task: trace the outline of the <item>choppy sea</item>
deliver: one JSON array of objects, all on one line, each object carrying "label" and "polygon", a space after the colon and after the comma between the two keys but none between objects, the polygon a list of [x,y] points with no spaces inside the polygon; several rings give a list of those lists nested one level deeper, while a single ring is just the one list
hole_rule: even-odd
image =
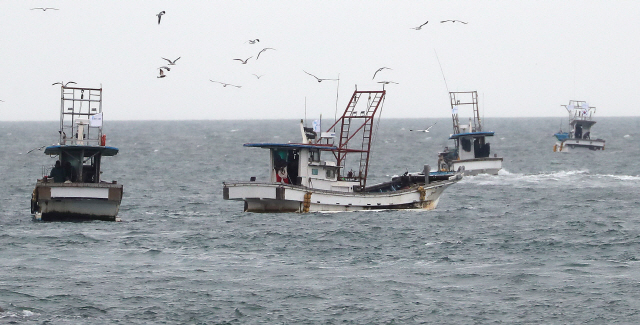
[{"label": "choppy sea", "polygon": [[[540,324],[636,324],[640,316],[640,118],[599,118],[591,136],[606,139],[606,151],[563,153],[551,152],[560,118],[486,118],[485,129],[497,132],[490,140],[493,152],[504,158],[504,170],[497,176],[469,176],[446,190],[434,211],[377,211],[344,213],[266,214],[243,213],[243,202],[222,200],[223,180],[248,180],[250,176],[267,177],[267,150],[241,147],[244,142],[299,142],[299,128],[296,121],[105,121],[108,145],[120,148],[119,155],[103,159],[103,178],[125,184],[120,214],[122,222],[49,223],[31,220],[29,198],[44,166],[49,167],[56,161],[35,148],[57,142],[58,122],[0,122],[0,324]],[[421,171],[424,164],[436,165],[437,153],[450,143],[451,119],[383,119],[379,124],[370,166],[370,183],[409,171]],[[438,121],[430,133],[412,133],[408,129],[423,128]]]}]

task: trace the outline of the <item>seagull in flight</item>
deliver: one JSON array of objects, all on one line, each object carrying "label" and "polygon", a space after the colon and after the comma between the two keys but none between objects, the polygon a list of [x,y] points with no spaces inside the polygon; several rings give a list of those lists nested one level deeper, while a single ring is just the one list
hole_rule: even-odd
[{"label": "seagull in flight", "polygon": [[70,81],[66,83],[62,82],[58,82],[51,84],[54,85],[59,84],[63,86],[64,87],[65,87],[69,84],[76,84],[76,82]]},{"label": "seagull in flight", "polygon": [[261,50],[258,54],[256,58],[256,61],[259,57],[259,55],[267,50],[276,50],[273,48],[265,48]]},{"label": "seagull in flight", "polygon": [[212,82],[222,84],[223,87],[232,86],[237,88],[241,88],[241,86],[239,86],[231,84],[221,82],[217,81],[209,80]]},{"label": "seagull in flight", "polygon": [[170,71],[170,68],[165,66],[164,66],[157,68],[161,70],[164,69],[168,71]]},{"label": "seagull in flight", "polygon": [[172,61],[172,60],[167,59],[163,57],[161,58],[169,62],[169,65],[175,65],[176,61],[180,59],[182,57],[179,57],[176,59]]},{"label": "seagull in flight", "polygon": [[437,124],[437,122],[435,123],[427,128],[428,129],[420,130],[414,130],[412,129],[408,131],[423,132],[428,133],[431,128],[435,125]]},{"label": "seagull in flight", "polygon": [[252,74],[258,79],[260,79],[263,75]]},{"label": "seagull in flight", "polygon": [[411,28],[412,29],[417,30],[421,30],[423,26],[427,25],[429,21],[428,21],[423,24],[419,26]]},{"label": "seagull in flight", "polygon": [[155,15],[158,17],[158,24],[160,24],[162,15],[166,14],[165,13],[164,9],[163,11],[162,11]]},{"label": "seagull in flight", "polygon": [[385,85],[393,83],[391,84],[399,84],[399,83],[392,81],[380,81],[377,83],[385,84]]},{"label": "seagull in flight", "polygon": [[244,43],[254,44],[258,42],[260,42],[260,40],[258,39],[252,39],[254,40],[249,40],[246,42]]},{"label": "seagull in flight", "polygon": [[159,76],[156,78],[162,78],[166,77],[162,68],[159,68]]},{"label": "seagull in flight", "polygon": [[325,80],[331,80],[336,81],[340,79],[326,79],[318,78],[318,77],[303,70],[305,73],[311,76],[312,76],[317,79],[318,82],[321,82]]},{"label": "seagull in flight", "polygon": [[383,68],[379,68],[378,71],[377,69],[373,76],[372,80],[374,79],[377,73],[385,69],[389,69],[392,70],[391,68],[385,67],[381,67]]},{"label": "seagull in flight", "polygon": [[39,9],[45,11],[49,9],[52,10],[58,10],[60,9],[49,7],[45,8],[39,7],[35,8],[31,8],[30,10],[34,10]]},{"label": "seagull in flight", "polygon": [[467,24],[467,22],[465,22],[458,20],[443,20],[445,21],[441,21],[441,23],[449,22],[456,23],[454,22],[459,22],[465,24]]},{"label": "seagull in flight", "polygon": [[28,154],[36,150],[41,150],[45,148],[46,147],[48,146],[46,145],[42,146],[38,148],[35,148],[28,151],[26,154]]},{"label": "seagull in flight", "polygon": [[232,60],[237,60],[241,62],[243,63],[241,64],[247,64],[248,60],[252,58],[253,57],[250,57],[245,60],[241,59],[234,59]]}]

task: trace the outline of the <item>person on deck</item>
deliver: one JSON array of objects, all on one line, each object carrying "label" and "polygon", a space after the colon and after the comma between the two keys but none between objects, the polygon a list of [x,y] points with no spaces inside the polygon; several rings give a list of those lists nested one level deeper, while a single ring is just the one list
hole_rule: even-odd
[{"label": "person on deck", "polygon": [[63,166],[65,182],[69,181],[70,182],[75,182],[76,180],[76,172],[75,170],[69,161],[66,161]]},{"label": "person on deck", "polygon": [[52,168],[49,176],[57,183],[61,183],[65,181],[65,174],[60,162],[60,160],[57,160],[54,167]]}]

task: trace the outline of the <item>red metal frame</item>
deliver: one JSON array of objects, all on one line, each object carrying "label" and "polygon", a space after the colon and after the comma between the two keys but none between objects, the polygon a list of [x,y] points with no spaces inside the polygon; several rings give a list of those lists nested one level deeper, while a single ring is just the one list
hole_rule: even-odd
[{"label": "red metal frame", "polygon": [[[340,128],[338,149],[333,151],[336,158],[337,164],[340,168],[340,176],[343,180],[345,176],[346,158],[348,153],[360,152],[359,170],[357,175],[352,175],[351,179],[357,179],[360,183],[361,188],[365,187],[368,174],[368,169],[369,159],[372,141],[374,117],[383,101],[386,91],[359,91],[355,90],[343,114],[327,131],[333,130],[337,133],[336,126],[340,123]],[[359,149],[349,146],[351,140],[358,134],[362,134],[362,141]],[[362,95],[368,96],[365,110],[358,110],[358,103]],[[356,128],[352,131],[352,124]],[[360,119],[362,124],[357,124]]]}]

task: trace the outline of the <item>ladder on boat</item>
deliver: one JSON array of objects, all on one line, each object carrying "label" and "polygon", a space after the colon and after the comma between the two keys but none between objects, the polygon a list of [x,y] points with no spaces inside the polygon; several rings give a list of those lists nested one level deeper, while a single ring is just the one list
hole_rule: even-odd
[{"label": "ladder on boat", "polygon": [[[340,168],[340,176],[349,180],[358,180],[362,189],[366,186],[366,181],[368,174],[368,166],[373,135],[373,129],[374,117],[384,98],[386,91],[355,91],[354,92],[342,116],[328,130],[334,129],[337,124],[340,123],[340,135],[338,149],[334,152],[337,164]],[[354,174],[349,175],[346,169],[347,153],[357,152],[360,153],[360,159],[358,163],[358,171]],[[360,145],[355,144],[350,145],[350,141],[360,134],[362,135]],[[362,95],[366,96],[367,100],[366,104],[359,103]]]}]

